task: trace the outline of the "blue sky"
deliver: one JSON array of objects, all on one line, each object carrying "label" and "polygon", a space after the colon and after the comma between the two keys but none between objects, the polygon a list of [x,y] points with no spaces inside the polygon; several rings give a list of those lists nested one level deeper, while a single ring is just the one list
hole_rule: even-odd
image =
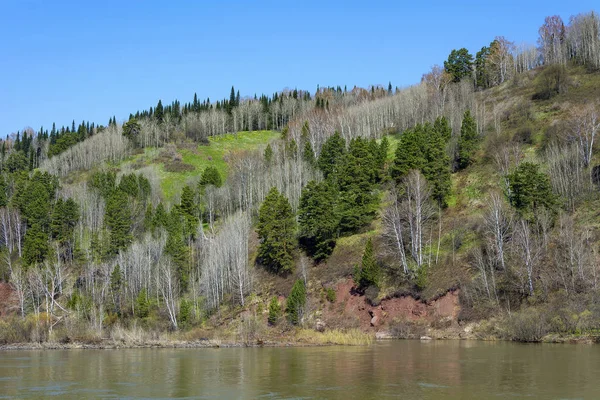
[{"label": "blue sky", "polygon": [[3,0],[0,9],[0,137],[30,126],[34,128],[67,125],[74,119],[106,124],[112,115],[123,121],[132,112],[155,105],[159,98],[167,104],[176,98],[183,102],[191,101],[194,91],[202,98],[220,99],[228,96],[232,84],[243,96],[274,92],[287,87],[314,91],[317,85],[364,86],[375,84],[405,86],[418,82],[422,74],[435,64],[441,65],[453,48],[467,47],[473,54],[500,34],[513,41],[535,43],[538,29],[545,16],[559,14],[566,22],[571,15],[599,8],[594,2],[585,0],[571,1],[428,2],[380,1],[195,1],[53,1]]}]

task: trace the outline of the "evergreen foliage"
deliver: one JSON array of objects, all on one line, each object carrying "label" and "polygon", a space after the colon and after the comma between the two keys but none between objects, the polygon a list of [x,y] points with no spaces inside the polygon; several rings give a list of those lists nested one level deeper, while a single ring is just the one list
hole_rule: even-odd
[{"label": "evergreen foliage", "polygon": [[296,222],[294,214],[287,198],[277,190],[274,186],[269,192],[259,210],[259,219],[257,230],[260,241],[260,245],[258,251],[258,259],[260,263],[273,272],[278,273],[287,273],[292,271],[294,262],[293,255],[296,245],[295,241],[296,229]]},{"label": "evergreen foliage", "polygon": [[300,242],[302,246],[312,258],[318,261],[325,259],[331,254],[335,246],[335,241],[339,224],[339,218],[336,211],[337,201],[335,188],[327,181],[320,182],[310,181],[303,189],[301,194],[298,214],[300,237]]},{"label": "evergreen foliage", "polygon": [[355,283],[360,290],[363,290],[371,286],[379,287],[380,276],[381,274],[380,268],[375,257],[371,237],[367,241],[360,266],[356,265],[354,273],[354,279]]},{"label": "evergreen foliage", "polygon": [[446,71],[452,76],[454,82],[458,82],[462,79],[466,77],[470,77],[473,72],[473,58],[466,48],[462,48],[458,50],[452,50],[449,56],[447,61],[444,61],[444,67]]},{"label": "evergreen foliage", "polygon": [[543,208],[553,211],[557,203],[556,196],[553,194],[549,176],[540,170],[538,164],[527,162],[523,162],[518,166],[514,172],[507,176],[510,187],[510,203],[526,218],[530,220],[535,219],[537,211]]},{"label": "evergreen foliage", "polygon": [[290,294],[287,299],[286,308],[286,312],[288,316],[288,319],[292,324],[297,325],[301,322],[306,302],[306,288],[303,280],[299,279],[295,281]]},{"label": "evergreen foliage", "polygon": [[469,110],[466,110],[463,119],[461,126],[461,135],[458,141],[458,167],[462,170],[472,163],[479,141],[479,136],[476,123]]},{"label": "evergreen foliage", "polygon": [[200,185],[203,186],[212,185],[216,187],[221,187],[223,183],[221,176],[216,167],[212,166],[208,166],[203,172],[200,181]]},{"label": "evergreen foliage", "polygon": [[323,173],[324,177],[327,178],[336,174],[339,163],[346,151],[346,145],[345,141],[337,131],[325,141],[322,147],[317,163],[319,168]]},{"label": "evergreen foliage", "polygon": [[281,311],[281,306],[277,297],[273,296],[269,304],[268,313],[268,323],[273,326],[277,324],[281,315],[282,309]]}]

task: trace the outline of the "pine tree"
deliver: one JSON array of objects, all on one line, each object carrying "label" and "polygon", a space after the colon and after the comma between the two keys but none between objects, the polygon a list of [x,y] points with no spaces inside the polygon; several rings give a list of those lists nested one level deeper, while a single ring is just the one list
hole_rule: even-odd
[{"label": "pine tree", "polygon": [[212,166],[208,166],[203,172],[200,180],[199,185],[203,187],[209,185],[213,185],[216,187],[221,187],[223,182],[221,177],[216,167]]},{"label": "pine tree", "polygon": [[178,207],[173,207],[168,217],[167,232],[168,234],[165,246],[165,253],[170,256],[176,268],[180,286],[180,290],[182,293],[187,290],[189,282],[189,259],[188,250],[184,239],[185,229],[185,220]]},{"label": "pine tree", "polygon": [[434,128],[446,143],[450,141],[452,134],[452,130],[446,117],[442,116],[437,118],[434,123]]},{"label": "pine tree", "polygon": [[286,310],[290,323],[296,325],[300,323],[302,319],[305,303],[306,305],[306,288],[303,280],[299,279],[295,281],[290,294],[287,300],[286,306]]},{"label": "pine tree", "polygon": [[274,295],[269,304],[268,313],[268,323],[273,326],[277,324],[278,321],[281,316],[281,305],[280,305],[277,297],[275,296]]},{"label": "pine tree", "polygon": [[271,164],[273,160],[273,156],[274,154],[272,148],[270,144],[268,144],[264,151],[264,158],[266,165],[271,165]]},{"label": "pine tree", "polygon": [[149,314],[149,310],[150,306],[147,291],[145,288],[142,288],[136,298],[135,309],[135,315],[139,318],[146,318]]},{"label": "pine tree", "polygon": [[542,207],[553,212],[557,203],[557,199],[552,190],[549,176],[545,173],[539,170],[539,165],[528,162],[522,162],[513,173],[509,174],[507,178],[510,183],[510,202],[519,212],[523,217],[531,221],[535,220],[537,213]]},{"label": "pine tree", "polygon": [[371,238],[367,240],[360,267],[355,268],[354,279],[358,288],[363,290],[371,286],[379,287],[380,273],[380,268],[375,258],[373,246]]},{"label": "pine tree", "polygon": [[198,216],[199,210],[195,201],[195,194],[193,190],[190,186],[185,186],[182,191],[180,205],[180,209],[185,221],[184,226],[184,236],[193,240],[199,225],[199,220]]},{"label": "pine tree", "polygon": [[132,214],[128,198],[126,194],[118,190],[112,193],[106,202],[105,219],[105,224],[110,232],[110,236],[109,253],[113,255],[126,248],[133,241],[133,236],[131,232],[132,228]]},{"label": "pine tree", "polygon": [[48,235],[40,225],[39,223],[35,223],[26,231],[24,239],[22,257],[24,264],[28,266],[43,262],[47,256],[50,250],[48,240]]},{"label": "pine tree", "polygon": [[295,249],[295,245],[296,223],[294,214],[287,198],[274,187],[269,192],[259,210],[259,220],[257,228],[258,235],[261,242],[258,251],[258,258],[261,264],[276,273],[287,273],[292,271],[293,265],[293,253]]},{"label": "pine tree", "polygon": [[158,122],[159,124],[163,122],[164,114],[164,109],[161,100],[159,100],[156,107],[154,111],[154,117]]},{"label": "pine tree", "polygon": [[422,169],[422,173],[431,185],[432,191],[432,196],[442,208],[447,205],[446,201],[451,189],[450,159],[446,151],[446,142],[440,133],[444,131],[436,129],[427,123],[424,129],[428,141],[425,154],[426,158],[426,163]]},{"label": "pine tree", "polygon": [[319,168],[323,173],[324,177],[327,178],[331,175],[335,175],[338,169],[339,163],[346,151],[346,145],[345,141],[337,131],[333,135],[326,140],[321,149],[317,164]]},{"label": "pine tree", "polygon": [[461,135],[458,141],[458,165],[460,169],[466,168],[468,166],[473,162],[473,158],[478,145],[479,137],[476,123],[469,110],[466,110],[463,119],[461,126]]},{"label": "pine tree", "polygon": [[452,50],[449,56],[447,61],[444,61],[444,67],[446,71],[453,77],[453,82],[458,82],[462,79],[466,77],[471,77],[473,70],[473,58],[466,48],[462,48],[458,50]]},{"label": "pine tree", "polygon": [[286,143],[286,150],[287,156],[291,158],[292,159],[296,159],[298,154],[298,147],[296,141],[292,139]]},{"label": "pine tree", "polygon": [[422,170],[426,162],[425,148],[426,148],[425,134],[422,125],[417,125],[412,129],[408,129],[402,134],[396,150],[394,162],[390,169],[391,176],[398,182],[406,176],[410,170],[415,169]]},{"label": "pine tree", "polygon": [[304,161],[311,166],[315,167],[317,163],[313,149],[309,141],[305,141],[304,147],[302,155]]},{"label": "pine tree", "polygon": [[327,181],[320,182],[310,181],[303,189],[301,194],[299,208],[299,217],[300,243],[311,257],[318,261],[325,259],[331,254],[335,246],[335,238],[337,234],[339,223],[339,218],[337,214],[336,195],[334,187]]},{"label": "pine tree", "polygon": [[376,157],[368,141],[361,138],[356,138],[351,141],[348,153],[341,158],[334,178],[340,193],[339,200],[340,232],[345,233],[352,233],[368,224],[376,214],[379,198],[376,192],[375,184],[379,175]]}]

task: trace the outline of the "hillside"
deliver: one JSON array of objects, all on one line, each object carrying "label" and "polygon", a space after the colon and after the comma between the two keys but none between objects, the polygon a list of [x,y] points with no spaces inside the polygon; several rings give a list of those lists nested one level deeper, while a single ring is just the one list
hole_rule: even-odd
[{"label": "hillside", "polygon": [[[0,199],[1,283],[0,344],[18,342],[160,343],[208,338],[248,344],[269,342],[364,343],[375,337],[473,337],[529,341],[595,338],[600,327],[600,310],[597,299],[600,162],[595,138],[600,130],[600,37],[588,46],[588,37],[573,35],[599,19],[593,12],[571,20],[569,41],[547,44],[519,49],[500,36],[473,57],[465,49],[453,50],[443,68],[434,65],[419,84],[405,89],[321,87],[315,94],[300,89],[242,100],[232,87],[230,99],[161,105],[137,112],[122,124],[111,118],[108,126],[82,125],[40,132],[26,131],[3,143]],[[553,28],[546,22],[539,32]]]}]

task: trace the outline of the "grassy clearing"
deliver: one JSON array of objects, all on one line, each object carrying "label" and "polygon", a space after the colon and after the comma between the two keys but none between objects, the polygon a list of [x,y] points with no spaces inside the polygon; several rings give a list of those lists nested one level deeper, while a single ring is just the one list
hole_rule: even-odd
[{"label": "grassy clearing", "polygon": [[353,329],[345,331],[334,329],[323,332],[317,332],[313,330],[303,329],[298,331],[296,338],[299,342],[304,342],[312,344],[325,345],[346,345],[350,346],[371,345],[374,339],[373,335],[361,331],[357,329]]},{"label": "grassy clearing", "polygon": [[225,181],[228,174],[228,156],[237,152],[251,151],[259,149],[279,137],[280,133],[273,131],[256,131],[252,132],[241,132],[211,137],[209,139],[209,145],[180,146],[176,151],[181,157],[181,165],[188,167],[177,172],[170,172],[165,169],[165,162],[160,157],[160,149],[150,148],[145,149],[144,153],[136,155],[120,165],[121,169],[129,165],[137,167],[149,166],[154,168],[160,180],[160,184],[164,199],[173,200],[184,185],[195,179],[209,166],[215,166]]}]

